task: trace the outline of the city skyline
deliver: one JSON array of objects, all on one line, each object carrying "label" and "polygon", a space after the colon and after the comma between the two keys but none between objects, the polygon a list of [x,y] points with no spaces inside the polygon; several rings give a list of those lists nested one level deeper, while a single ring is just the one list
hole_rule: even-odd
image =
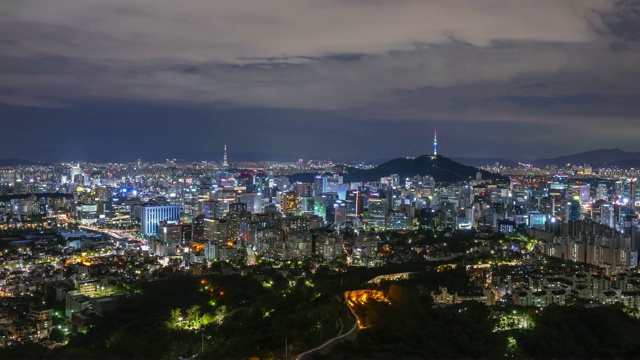
[{"label": "city skyline", "polygon": [[389,359],[638,358],[640,346],[640,298],[640,0],[55,0],[4,1],[0,15],[0,264],[0,359]]},{"label": "city skyline", "polygon": [[0,68],[4,80],[0,87],[0,113],[4,134],[16,134],[5,139],[2,157],[50,161],[132,161],[139,158],[153,160],[219,152],[226,143],[231,154],[248,152],[285,153],[304,158],[362,160],[431,154],[434,128],[440,135],[438,153],[450,157],[502,157],[528,159],[561,156],[602,148],[619,148],[632,152],[639,152],[637,123],[640,103],[637,62],[640,56],[640,34],[637,23],[640,5],[639,1],[564,1],[544,2],[464,1],[445,3],[406,0],[399,2],[274,1],[270,3],[198,3],[142,2],[134,4],[72,0],[46,4],[25,1],[9,4],[0,19],[2,34]]}]

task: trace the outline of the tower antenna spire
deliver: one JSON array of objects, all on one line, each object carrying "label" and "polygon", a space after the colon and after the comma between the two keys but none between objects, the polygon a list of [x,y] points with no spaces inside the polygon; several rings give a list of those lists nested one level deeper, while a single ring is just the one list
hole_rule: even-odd
[{"label": "tower antenna spire", "polygon": [[433,155],[436,156],[437,156],[437,130],[434,130],[434,134],[433,149],[434,147]]},{"label": "tower antenna spire", "polygon": [[223,165],[224,167],[228,167],[228,163],[227,150],[227,145],[224,145],[224,150],[223,161]]}]

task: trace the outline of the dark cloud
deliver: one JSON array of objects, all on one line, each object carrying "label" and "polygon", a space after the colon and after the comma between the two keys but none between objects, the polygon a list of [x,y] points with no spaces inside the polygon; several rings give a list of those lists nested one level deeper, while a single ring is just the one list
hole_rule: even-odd
[{"label": "dark cloud", "polygon": [[[484,151],[547,152],[625,144],[635,151],[640,110],[640,67],[640,1],[578,0],[477,0],[461,1],[413,0],[391,1],[277,0],[254,2],[242,0],[213,2],[148,0],[134,1],[64,0],[49,2],[25,0],[6,4],[0,17],[0,103],[26,109],[3,108],[3,121],[14,123],[13,130],[22,131],[15,123],[34,121],[32,110],[38,112],[38,119],[64,123],[76,140],[87,138],[99,128],[116,138],[142,132],[171,144],[166,151],[186,151],[200,142],[186,140],[193,136],[205,143],[204,134],[222,134],[248,150],[287,152],[279,144],[291,142],[299,156],[336,155],[385,157],[378,147],[386,139],[390,149],[409,147],[426,152],[413,129],[443,128],[460,157],[481,137]],[[551,127],[539,137],[527,137],[527,142],[504,139],[542,126]],[[79,153],[92,142],[79,141],[54,147]],[[185,130],[170,130],[173,122],[204,130],[192,136]],[[137,140],[131,146],[152,156],[148,142]],[[501,134],[500,144],[491,145],[490,135]],[[110,130],[122,126],[130,130],[124,133]],[[45,144],[51,132],[40,132]],[[40,147],[52,154],[50,143]],[[588,131],[613,137],[591,136]],[[37,134],[39,126],[29,128]]]},{"label": "dark cloud", "polygon": [[616,1],[614,9],[610,12],[603,13],[602,17],[608,28],[613,34],[624,39],[625,41],[634,42],[640,41],[640,1],[636,0],[621,0]]}]

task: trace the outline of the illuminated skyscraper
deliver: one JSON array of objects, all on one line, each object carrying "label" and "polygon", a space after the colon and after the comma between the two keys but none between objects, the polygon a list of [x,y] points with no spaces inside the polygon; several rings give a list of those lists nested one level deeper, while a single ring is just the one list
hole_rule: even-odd
[{"label": "illuminated skyscraper", "polygon": [[347,209],[348,214],[353,214],[357,216],[361,214],[363,210],[364,196],[361,191],[357,190],[351,190],[346,193]]},{"label": "illuminated skyscraper", "polygon": [[76,183],[82,183],[82,178],[76,178],[79,176],[83,173],[79,163],[78,162],[77,166],[73,166],[71,170],[71,182]]},{"label": "illuminated skyscraper", "polygon": [[228,146],[224,145],[224,149],[223,162],[223,167],[228,167],[228,162],[227,151],[227,147]]},{"label": "illuminated skyscraper", "polygon": [[382,230],[386,229],[386,214],[388,207],[387,203],[387,199],[383,198],[370,198],[369,201],[368,214],[369,212],[368,227],[370,228]]},{"label": "illuminated skyscraper", "polygon": [[630,182],[629,186],[630,190],[629,189],[631,207],[634,212],[636,211],[637,191],[637,180],[633,178]]},{"label": "illuminated skyscraper", "polygon": [[437,154],[437,130],[434,130],[434,140],[433,145],[434,149],[433,154],[435,157]]}]

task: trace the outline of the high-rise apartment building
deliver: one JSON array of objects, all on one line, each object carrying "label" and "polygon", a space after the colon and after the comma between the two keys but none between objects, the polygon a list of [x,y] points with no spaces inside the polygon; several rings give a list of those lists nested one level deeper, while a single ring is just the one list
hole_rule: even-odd
[{"label": "high-rise apartment building", "polygon": [[290,213],[294,213],[298,210],[299,204],[299,199],[298,195],[294,192],[284,192],[281,196],[281,212],[284,214]]}]

